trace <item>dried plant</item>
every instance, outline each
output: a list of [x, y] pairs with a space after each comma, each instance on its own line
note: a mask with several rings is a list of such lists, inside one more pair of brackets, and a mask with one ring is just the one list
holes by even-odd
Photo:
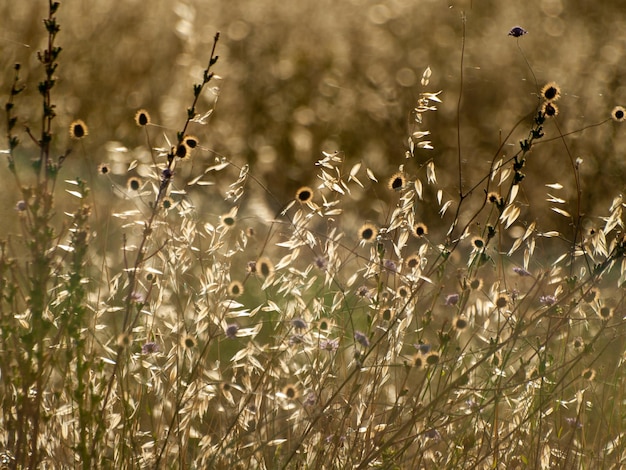
[[[44, 75], [38, 86], [41, 101], [40, 128], [20, 126], [21, 67], [17, 65], [6, 106], [8, 166], [19, 194], [14, 213], [20, 231], [0, 243], [0, 461], [5, 468], [417, 468], [571, 468], [620, 466], [625, 462], [621, 383], [626, 240], [623, 229], [621, 194], [601, 216], [582, 213], [581, 160], [570, 151], [570, 138], [589, 128], [619, 125], [626, 117], [621, 106], [606, 111], [607, 119], [580, 129], [562, 129], [557, 101], [563, 92], [554, 81], [539, 89], [492, 153], [488, 171], [480, 177], [463, 157], [462, 92], [457, 103], [458, 179], [444, 184], [437, 179], [438, 162], [428, 125], [447, 93], [430, 89], [431, 68], [424, 70], [410, 123], [404, 163], [384, 176], [344, 152], [325, 153], [309, 168], [315, 174], [285, 201], [249, 167], [202, 144], [212, 111], [202, 96], [216, 96], [219, 33], [178, 130], [157, 124], [146, 108], [135, 112], [136, 141], [110, 149], [111, 161], [97, 164], [88, 157], [91, 131], [82, 119], [72, 121], [62, 155], [55, 157], [63, 141], [55, 130], [57, 76], [61, 75], [57, 2], [48, 1], [47, 47], [37, 55]], [[550, 141], [565, 155], [562, 174], [547, 186], [544, 208], [529, 204], [523, 194], [541, 191], [523, 172], [545, 156]], [[89, 162], [91, 177], [59, 180], [74, 158]], [[517, 26], [508, 34], [517, 42], [527, 31]], [[522, 132], [515, 151], [508, 145]], [[27, 151], [19, 136], [32, 140]], [[355, 208], [365, 200], [370, 212]]]

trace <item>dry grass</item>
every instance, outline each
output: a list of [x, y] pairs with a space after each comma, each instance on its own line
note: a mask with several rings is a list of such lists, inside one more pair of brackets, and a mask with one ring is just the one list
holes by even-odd
[[[463, 54], [447, 66], [460, 71], [458, 101], [432, 85], [437, 73], [424, 66], [411, 85], [417, 99], [405, 105], [410, 115], [402, 164], [380, 166], [342, 151], [320, 151], [316, 163], [306, 163], [306, 151], [284, 168], [274, 159], [273, 176], [204, 142], [211, 134], [223, 60], [218, 58], [222, 40], [215, 34], [205, 67], [186, 86], [188, 107], [176, 108], [180, 128], [163, 122], [143, 103], [126, 117], [135, 124], [120, 143], [111, 139], [103, 159], [92, 157], [90, 119], [75, 117], [68, 132], [55, 113], [69, 97], [57, 90], [67, 52], [59, 50], [58, 4], [48, 3], [45, 44], [37, 64], [14, 68], [5, 101], [8, 173], [17, 193], [10, 233], [0, 244], [0, 460], [5, 468], [617, 468], [625, 462], [622, 412], [623, 330], [626, 239], [623, 230], [621, 194], [598, 213], [587, 212], [585, 162], [572, 148], [588, 138], [617, 133], [625, 111], [611, 103], [597, 121], [572, 127], [571, 103], [555, 114], [568, 92], [533, 68], [522, 48], [524, 38], [509, 38], [527, 74], [538, 77], [531, 96], [512, 94], [505, 121], [483, 118], [479, 126], [504, 129], [496, 144], [482, 145], [480, 164], [466, 157], [465, 132], [477, 131], [464, 120], [464, 88], [473, 84], [462, 63], [473, 49], [465, 28], [459, 35]], [[431, 125], [445, 106], [456, 114], [454, 126], [431, 132]], [[541, 175], [543, 164], [556, 150], [561, 157], [557, 173]], [[447, 139], [454, 151], [443, 166], [437, 158], [437, 142]], [[80, 158], [88, 175], [70, 180], [68, 165]], [[300, 178], [289, 197], [283, 196], [287, 174]], [[24, 83], [38, 91], [38, 108], [33, 107]]]

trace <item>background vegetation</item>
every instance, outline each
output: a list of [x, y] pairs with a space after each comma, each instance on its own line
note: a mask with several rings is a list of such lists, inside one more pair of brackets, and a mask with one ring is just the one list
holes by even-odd
[[[8, 150], [13, 135], [20, 140], [0, 169], [6, 187], [0, 208], [2, 244], [1, 446], [6, 467], [149, 468], [257, 467], [262, 468], [414, 468], [474, 466], [598, 467], [622, 464], [623, 253], [622, 214], [624, 127], [610, 117], [615, 106], [626, 102], [623, 74], [626, 37], [617, 4], [551, 0], [517, 3], [494, 1], [230, 1], [126, 1], [64, 4], [54, 13], [46, 2], [10, 2], [0, 6], [0, 89], [9, 108], [2, 125], [16, 121], [1, 147]], [[561, 88], [556, 119], [544, 117], [539, 89], [552, 80]], [[43, 17], [62, 25], [53, 42], [63, 48], [56, 60], [42, 61], [37, 51], [51, 50], [52, 33], [41, 26]], [[196, 135], [200, 144], [184, 157], [176, 156], [186, 134]], [[66, 130], [79, 118], [87, 124], [88, 136], [74, 140]], [[151, 125], [139, 127], [133, 118], [140, 107], [151, 115]], [[55, 62], [52, 88], [38, 86]], [[217, 62], [206, 68], [218, 30]], [[517, 39], [507, 34], [517, 24], [529, 32]], [[54, 116], [41, 108], [48, 95], [54, 105]]]

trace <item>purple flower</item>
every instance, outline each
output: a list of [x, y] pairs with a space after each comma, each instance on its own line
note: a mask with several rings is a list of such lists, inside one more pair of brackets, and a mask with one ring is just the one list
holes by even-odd
[[555, 304], [556, 303], [556, 299], [555, 296], [551, 295], [544, 295], [539, 298], [540, 303], [545, 304], [543, 305], [551, 306]]
[[508, 35], [517, 38], [522, 36], [528, 33], [525, 29], [519, 26], [515, 26], [509, 31]]
[[144, 355], [155, 353], [159, 351], [159, 347], [157, 343], [153, 342], [146, 342], [142, 347], [142, 354], [146, 354]]
[[363, 333], [359, 331], [355, 331], [354, 334], [354, 339], [365, 348], [369, 347], [369, 340], [367, 336]]
[[239, 329], [238, 325], [234, 324], [228, 324], [225, 332], [228, 339], [234, 339], [237, 337], [237, 333]]
[[337, 350], [339, 346], [339, 340], [337, 339], [325, 339], [321, 341], [320, 342], [320, 349], [326, 351], [333, 352]]
[[397, 267], [396, 263], [392, 260], [387, 259], [387, 260], [384, 261], [384, 265], [385, 269], [394, 273], [397, 272]]
[[523, 277], [531, 276], [531, 273], [525, 269], [520, 267], [513, 267], [513, 271], [517, 274]]
[[457, 293], [453, 293], [455, 294], [450, 294], [446, 296], [445, 303], [446, 306], [452, 306], [457, 304], [459, 300], [459, 294]]
[[307, 328], [307, 324], [306, 321], [300, 318], [294, 318], [291, 322], [292, 326], [296, 329], [299, 330], [303, 330]]

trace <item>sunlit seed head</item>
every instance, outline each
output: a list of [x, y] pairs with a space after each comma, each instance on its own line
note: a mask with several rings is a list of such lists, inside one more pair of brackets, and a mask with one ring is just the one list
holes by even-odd
[[132, 191], [138, 191], [141, 187], [142, 182], [140, 178], [136, 177], [130, 177], [127, 181], [127, 188]]
[[406, 184], [406, 178], [404, 174], [400, 172], [398, 172], [391, 176], [391, 177], [388, 182], [388, 188], [391, 190], [396, 191], [400, 191]]
[[220, 218], [220, 222], [223, 227], [229, 228], [234, 226], [236, 222], [236, 218], [230, 213], [226, 213], [228, 214], [223, 214]]
[[359, 237], [362, 241], [369, 242], [373, 242], [376, 238], [378, 234], [378, 230], [376, 226], [370, 223], [366, 223], [360, 227], [359, 232], [358, 230]]
[[440, 355], [436, 352], [433, 351], [428, 354], [425, 359], [425, 363], [428, 365], [434, 365], [438, 364], [440, 359]]
[[314, 193], [312, 189], [309, 187], [305, 186], [300, 188], [296, 191], [296, 198], [301, 204], [305, 204], [311, 201], [312, 201]]
[[515, 26], [509, 31], [508, 35], [513, 37], [518, 38], [528, 33], [525, 29], [520, 26]]
[[244, 292], [244, 287], [242, 283], [236, 280], [231, 282], [228, 286], [228, 294], [232, 297], [237, 297], [241, 296]]
[[331, 331], [334, 325], [334, 323], [332, 319], [326, 318], [321, 318], [318, 322], [318, 329], [322, 332], [327, 333]]
[[88, 134], [88, 128], [85, 123], [81, 120], [75, 120], [70, 124], [69, 131], [70, 136], [72, 139], [79, 140], [87, 136]]
[[468, 327], [469, 323], [467, 319], [463, 316], [458, 316], [454, 318], [452, 323], [455, 330], [459, 331], [459, 332], [463, 331]]
[[481, 249], [485, 247], [485, 241], [480, 237], [474, 237], [471, 242], [473, 247], [476, 249]]
[[185, 335], [181, 337], [181, 346], [187, 349], [191, 349], [195, 347], [196, 345], [196, 339], [189, 335]]
[[585, 343], [582, 337], [580, 337], [580, 336], [573, 339], [572, 346], [573, 346], [575, 350], [580, 351], [584, 349], [585, 345]]
[[257, 262], [255, 261], [249, 261], [246, 266], [246, 271], [252, 274], [256, 273], [257, 271]]
[[404, 299], [405, 299], [409, 297], [411, 292], [410, 289], [406, 286], [401, 286], [396, 290], [396, 294], [399, 298]]
[[183, 137], [183, 141], [182, 143], [191, 149], [195, 149], [199, 144], [199, 141], [197, 137], [190, 135], [186, 135]]
[[256, 265], [256, 271], [264, 277], [268, 277], [273, 274], [274, 270], [274, 266], [272, 262], [266, 257], [262, 257], [257, 260]]
[[120, 348], [124, 348], [125, 349], [131, 346], [132, 344], [132, 338], [131, 334], [123, 333], [118, 336], [117, 340], [117, 344]]
[[547, 101], [554, 101], [558, 100], [561, 94], [559, 86], [554, 82], [550, 82], [541, 89], [540, 94], [541, 98]]
[[495, 304], [498, 309], [501, 309], [506, 308], [509, 303], [509, 299], [507, 295], [503, 294], [499, 295], [496, 299]]
[[136, 112], [134, 119], [136, 124], [141, 127], [149, 125], [151, 122], [150, 114], [145, 109], [141, 109]]
[[177, 145], [176, 146], [173, 150], [174, 155], [182, 159], [186, 158], [189, 154], [190, 150], [185, 143], [181, 143]]
[[382, 307], [379, 311], [379, 318], [384, 321], [388, 322], [392, 320], [394, 315], [394, 311], [393, 308], [385, 306], [386, 307]]
[[596, 372], [595, 370], [590, 368], [587, 368], [582, 371], [581, 375], [583, 379], [588, 381], [592, 381], [594, 380], [596, 376]]
[[415, 254], [408, 256], [405, 262], [406, 266], [411, 270], [415, 269], [419, 267], [421, 263], [420, 258], [418, 254]]
[[418, 238], [422, 237], [428, 234], [428, 228], [425, 224], [420, 222], [421, 223], [417, 223], [413, 226], [412, 231], [413, 235]]
[[283, 388], [282, 392], [288, 400], [293, 400], [297, 399], [299, 395], [298, 390], [296, 386], [292, 384], [288, 384]]
[[498, 193], [494, 192], [489, 192], [487, 195], [487, 199], [489, 203], [496, 204], [502, 204], [503, 202], [503, 198]]
[[559, 111], [557, 105], [552, 102], [545, 102], [542, 106], [542, 111], [541, 109], [542, 114], [546, 117], [553, 117], [557, 116]]
[[168, 196], [164, 197], [163, 197], [160, 204], [163, 209], [167, 210], [172, 208], [174, 204], [174, 202], [172, 198]]
[[626, 120], [626, 110], [624, 107], [620, 106], [616, 106], [612, 111], [611, 113], [611, 117], [614, 121], [618, 122], [622, 122]]
[[599, 309], [598, 313], [600, 317], [604, 320], [608, 320], [613, 317], [614, 313], [614, 309], [606, 306], [604, 306]]
[[110, 169], [109, 165], [107, 163], [103, 163], [98, 166], [98, 173], [102, 175], [104, 175], [109, 174], [111, 170]]
[[474, 278], [469, 282], [470, 289], [476, 291], [481, 289], [483, 284], [483, 283], [482, 279], [478, 278]]
[[425, 362], [423, 354], [420, 352], [418, 352], [413, 355], [412, 360], [412, 366], [419, 369], [424, 367], [425, 366]]

